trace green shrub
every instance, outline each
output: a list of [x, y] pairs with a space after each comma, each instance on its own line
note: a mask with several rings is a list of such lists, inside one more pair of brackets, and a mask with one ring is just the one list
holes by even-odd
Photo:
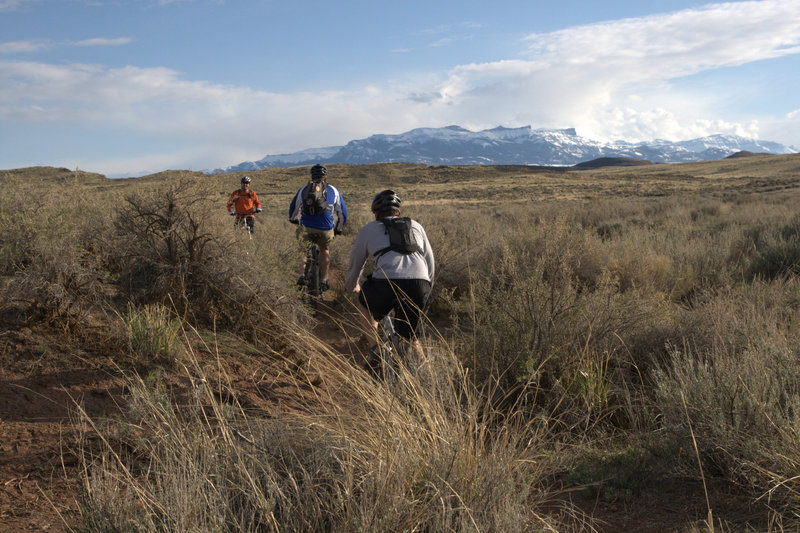
[[773, 279], [788, 274], [800, 274], [800, 218], [796, 217], [789, 223], [778, 227], [757, 225], [751, 228], [747, 233], [747, 237], [752, 244], [753, 254], [747, 275], [751, 278], [759, 277], [767, 279]]
[[671, 316], [667, 300], [658, 293], [648, 293], [630, 288], [624, 291], [610, 272], [598, 273], [584, 265], [593, 261], [595, 237], [560, 218], [520, 234], [508, 235], [486, 255], [495, 258], [484, 278], [472, 280], [470, 301], [462, 339], [465, 361], [473, 366], [479, 382], [499, 379], [498, 393], [520, 400], [517, 395], [523, 392], [531, 409], [558, 415], [567, 426], [591, 427], [603, 418], [623, 427], [641, 426], [641, 417], [631, 405], [641, 401], [631, 397], [631, 391], [642, 388], [638, 368], [651, 366], [652, 353], [664, 347], [652, 345], [653, 332], [663, 339], [662, 330], [670, 331]]
[[601, 498], [605, 501], [631, 501], [649, 487], [652, 482], [648, 477], [648, 473], [654, 466], [653, 458], [643, 449], [636, 447], [629, 447], [606, 453], [601, 453], [596, 451], [585, 454], [567, 475], [565, 481], [568, 486], [582, 487], [589, 497], [596, 498]]

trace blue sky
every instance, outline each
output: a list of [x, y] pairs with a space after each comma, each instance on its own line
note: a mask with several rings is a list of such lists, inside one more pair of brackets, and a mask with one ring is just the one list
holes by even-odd
[[48, 165], [99, 172], [111, 176], [138, 175], [168, 169], [209, 169], [307, 148], [337, 145], [378, 133], [399, 133], [418, 127], [462, 126], [474, 130], [496, 127], [576, 128], [579, 135], [599, 140], [683, 140], [716, 133], [730, 133], [800, 146], [800, 0], [769, 0], [714, 3], [673, 0], [632, 1], [376, 0], [343, 1], [269, 0], [0, 0], [0, 169]]

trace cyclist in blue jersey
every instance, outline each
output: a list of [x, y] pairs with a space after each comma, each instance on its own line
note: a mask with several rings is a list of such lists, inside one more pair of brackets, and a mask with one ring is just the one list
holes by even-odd
[[[324, 165], [316, 164], [310, 168], [311, 179], [307, 184], [299, 189], [291, 202], [289, 210], [289, 222], [299, 225], [296, 235], [303, 249], [308, 241], [315, 242], [319, 248], [320, 290], [328, 290], [328, 272], [330, 260], [330, 245], [335, 235], [340, 234], [347, 222], [347, 208], [343, 197], [337, 188], [327, 183], [327, 169]], [[304, 285], [305, 250], [303, 250], [303, 260], [298, 278], [297, 285]]]

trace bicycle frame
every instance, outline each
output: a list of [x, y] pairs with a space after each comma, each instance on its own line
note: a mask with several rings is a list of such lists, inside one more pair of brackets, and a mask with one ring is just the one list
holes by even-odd
[[394, 311], [392, 309], [379, 323], [380, 339], [382, 343], [388, 345], [391, 350], [399, 340], [399, 337], [396, 332], [394, 327], [393, 318]]
[[255, 219], [255, 212], [240, 215], [236, 215], [234, 222], [234, 227], [238, 230], [242, 227], [248, 234], [251, 240], [253, 232], [251, 226], [247, 224], [247, 219], [251, 218]]

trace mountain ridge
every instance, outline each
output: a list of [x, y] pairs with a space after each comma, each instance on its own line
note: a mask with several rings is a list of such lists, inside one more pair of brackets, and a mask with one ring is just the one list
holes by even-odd
[[438, 128], [419, 127], [400, 134], [375, 134], [363, 139], [352, 140], [342, 146], [311, 148], [287, 154], [268, 155], [257, 161], [248, 161], [206, 173], [222, 173], [257, 170], [265, 168], [299, 166], [321, 163], [365, 164], [387, 162], [402, 162], [435, 165], [529, 165], [562, 167], [571, 166], [601, 158], [629, 158], [661, 163], [693, 162], [721, 159], [742, 151], [775, 154], [797, 153], [798, 149], [775, 142], [721, 134], [674, 142], [661, 139], [636, 143], [623, 140], [603, 142], [581, 137], [574, 128], [550, 129], [527, 126], [512, 128], [500, 126], [475, 132], [457, 125]]

